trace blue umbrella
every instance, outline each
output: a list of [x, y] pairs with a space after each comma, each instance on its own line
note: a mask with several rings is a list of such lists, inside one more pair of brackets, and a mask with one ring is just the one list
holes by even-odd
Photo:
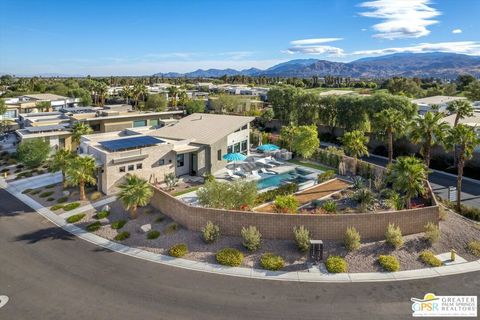
[[265, 144], [263, 145], [262, 145], [258, 147], [257, 146], [257, 150], [264, 151], [272, 151], [280, 149], [281, 148], [273, 144]]
[[224, 160], [229, 161], [244, 161], [247, 157], [244, 155], [240, 153], [228, 153], [223, 156], [223, 158]]

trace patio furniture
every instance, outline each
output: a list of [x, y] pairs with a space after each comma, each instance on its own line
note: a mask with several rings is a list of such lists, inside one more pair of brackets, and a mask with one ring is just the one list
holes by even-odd
[[266, 151], [274, 151], [280, 149], [279, 147], [273, 144], [265, 144], [260, 146], [259, 147], [258, 145], [257, 150], [265, 152]]
[[261, 178], [261, 177], [258, 172], [258, 170], [253, 170], [251, 174], [252, 177], [257, 178]]
[[234, 172], [234, 174], [242, 177], [246, 177], [246, 173], [240, 168], [236, 168]]
[[236, 176], [232, 170], [227, 170], [226, 174], [227, 176], [227, 178], [235, 179], [239, 179], [240, 178], [237, 174]]
[[260, 172], [261, 172], [265, 174], [269, 174], [273, 175], [278, 173], [271, 171], [266, 170], [268, 169], [262, 168], [261, 167]]

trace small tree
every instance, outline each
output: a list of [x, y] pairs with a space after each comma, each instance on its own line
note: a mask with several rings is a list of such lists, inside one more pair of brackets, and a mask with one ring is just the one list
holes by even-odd
[[239, 209], [253, 206], [257, 195], [257, 189], [255, 181], [244, 181], [244, 180], [229, 182], [220, 182], [215, 180], [213, 181], [207, 181], [204, 186], [197, 191], [197, 196], [200, 204], [206, 207], [224, 209]]
[[41, 112], [48, 112], [50, 110], [51, 106], [51, 101], [40, 101], [36, 103], [36, 105], [37, 109]]
[[311, 125], [309, 126], [306, 125], [297, 127], [294, 131], [292, 145], [292, 149], [299, 154], [302, 158], [308, 158], [312, 156], [316, 152], [320, 145], [320, 141], [318, 138], [318, 134], [316, 125]]
[[241, 233], [243, 239], [243, 243], [242, 243], [245, 248], [251, 252], [255, 251], [259, 249], [261, 244], [261, 234], [255, 226], [250, 226], [246, 228], [244, 227], [242, 228]]
[[137, 208], [140, 206], [144, 206], [148, 204], [153, 194], [153, 190], [147, 181], [138, 177], [134, 175], [127, 175], [125, 183], [119, 186], [120, 190], [118, 198], [122, 203], [126, 209], [130, 211], [131, 218], [134, 219], [137, 217]]
[[346, 132], [342, 138], [340, 138], [344, 149], [348, 155], [356, 159], [360, 157], [369, 155], [366, 145], [368, 143], [368, 139], [362, 131], [358, 130], [355, 130], [350, 132]]
[[299, 203], [295, 196], [291, 195], [287, 195], [283, 196], [276, 196], [274, 203], [277, 212], [284, 213], [295, 213], [299, 205]]
[[393, 184], [393, 189], [404, 194], [407, 208], [411, 208], [411, 198], [417, 196], [420, 194], [424, 194], [425, 190], [425, 182], [427, 178], [426, 169], [420, 160], [414, 157], [399, 157], [395, 163], [391, 166], [391, 170], [388, 178]]
[[68, 165], [65, 173], [66, 177], [67, 185], [75, 186], [79, 186], [80, 196], [80, 200], [86, 200], [85, 187], [88, 183], [92, 185], [96, 184], [95, 171], [96, 166], [94, 157], [88, 156], [82, 157], [76, 156], [68, 160]]
[[45, 162], [51, 150], [50, 143], [41, 138], [35, 138], [22, 141], [17, 148], [17, 153], [19, 161], [29, 168], [33, 168], [38, 166]]
[[206, 225], [202, 230], [203, 236], [203, 240], [207, 243], [212, 243], [219, 239], [220, 235], [220, 230], [219, 226], [210, 221], [208, 221]]
[[205, 102], [202, 100], [188, 100], [186, 104], [185, 109], [188, 115], [189, 114], [197, 113], [201, 113], [205, 112]]
[[361, 243], [361, 237], [358, 231], [353, 227], [348, 227], [345, 233], [344, 241], [345, 247], [346, 247], [348, 251], [352, 251], [356, 250], [360, 247]]
[[154, 111], [159, 112], [163, 111], [166, 109], [167, 105], [167, 101], [163, 95], [159, 94], [152, 94], [154, 95], [149, 95], [145, 104], [145, 109]]
[[294, 227], [293, 230], [295, 241], [297, 247], [301, 252], [305, 252], [309, 250], [310, 246], [310, 232], [304, 226], [300, 226], [298, 227]]
[[395, 225], [393, 224], [389, 224], [387, 228], [387, 230], [385, 234], [386, 240], [387, 243], [391, 245], [396, 249], [400, 248], [403, 244], [404, 242], [401, 231], [400, 227], [395, 227]]

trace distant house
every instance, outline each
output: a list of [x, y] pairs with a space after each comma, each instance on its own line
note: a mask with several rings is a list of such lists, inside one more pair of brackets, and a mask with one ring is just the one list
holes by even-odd
[[226, 153], [233, 152], [249, 153], [249, 144], [250, 122], [255, 119], [251, 117], [211, 114], [193, 114], [182, 119], [161, 121], [161, 127], [157, 129], [139, 128], [133, 128], [120, 131], [89, 135], [82, 137], [79, 153], [93, 155], [98, 165], [98, 185], [100, 190], [107, 194], [115, 192], [117, 187], [123, 180], [126, 174], [134, 174], [153, 182], [160, 182], [164, 180], [164, 174], [173, 173], [177, 176], [187, 175], [198, 176], [208, 173], [213, 173], [225, 167], [227, 163], [223, 158]]
[[[39, 94], [30, 94], [21, 96], [14, 98], [10, 98], [5, 100], [5, 104], [7, 108], [6, 112], [3, 116], [4, 119], [17, 119], [20, 114], [23, 114], [41, 111], [53, 111], [69, 107], [75, 107], [80, 102], [80, 98], [74, 98], [66, 97], [54, 94], [46, 93]], [[50, 110], [39, 110], [38, 104], [41, 102], [50, 102], [51, 107]]]
[[418, 99], [414, 99], [410, 102], [417, 104], [419, 114], [422, 115], [429, 111], [433, 110], [432, 106], [438, 106], [438, 111], [442, 112], [446, 111], [448, 104], [454, 101], [458, 100], [462, 100], [466, 99], [465, 97], [443, 96], [434, 96]]

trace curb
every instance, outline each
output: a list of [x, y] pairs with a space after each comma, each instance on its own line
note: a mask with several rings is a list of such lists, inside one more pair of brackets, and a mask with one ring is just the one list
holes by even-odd
[[392, 272], [352, 273], [328, 274], [317, 272], [293, 272], [271, 271], [261, 269], [238, 267], [228, 267], [220, 265], [189, 260], [180, 258], [176, 258], [131, 247], [103, 238], [88, 232], [72, 224], [67, 223], [64, 219], [17, 190], [8, 187], [4, 189], [37, 212], [37, 213], [57, 226], [81, 239], [114, 252], [160, 264], [173, 267], [178, 267], [187, 270], [205, 272], [222, 275], [232, 276], [255, 279], [284, 281], [340, 283], [396, 281], [422, 279], [480, 271], [480, 259], [475, 261], [455, 265], [404, 271]]

